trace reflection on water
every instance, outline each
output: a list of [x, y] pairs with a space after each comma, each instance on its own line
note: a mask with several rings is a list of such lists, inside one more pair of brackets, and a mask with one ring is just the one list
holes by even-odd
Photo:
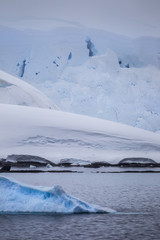
[[118, 211], [120, 214], [100, 214], [64, 215], [0, 215], [0, 239], [16, 240], [21, 239], [48, 239], [60, 239], [64, 240], [71, 239], [77, 240], [86, 239], [98, 240], [103, 239], [115, 239], [119, 240], [129, 239], [160, 240], [160, 206], [159, 202], [160, 196], [160, 174], [134, 174], [97, 174], [93, 173], [73, 174], [68, 173], [64, 174], [45, 173], [43, 174], [2, 174], [8, 177], [9, 176], [17, 180], [30, 184], [47, 186], [60, 185], [64, 188], [66, 192], [74, 196], [91, 203], [106, 207], [110, 207]]

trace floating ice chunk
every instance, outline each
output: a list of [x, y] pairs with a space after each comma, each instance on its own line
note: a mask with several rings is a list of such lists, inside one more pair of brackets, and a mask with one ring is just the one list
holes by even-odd
[[0, 177], [0, 213], [58, 213], [64, 214], [79, 213], [104, 213], [115, 212], [111, 209], [107, 208], [103, 208], [86, 203], [66, 194], [61, 186], [56, 186], [52, 188], [36, 187], [24, 185], [4, 177]]
[[37, 166], [31, 165], [30, 164], [30, 169], [35, 169], [36, 167]]

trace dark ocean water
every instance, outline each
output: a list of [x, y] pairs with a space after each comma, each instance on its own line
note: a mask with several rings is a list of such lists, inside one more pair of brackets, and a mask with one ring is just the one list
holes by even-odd
[[17, 180], [28, 184], [48, 186], [61, 185], [66, 192], [85, 201], [105, 207], [110, 207], [118, 212], [114, 214], [87, 214], [65, 215], [45, 215], [41, 214], [37, 215], [32, 214], [22, 215], [0, 215], [0, 240], [5, 239], [12, 240], [45, 239], [49, 240], [54, 239], [68, 240], [72, 239], [77, 240], [85, 239], [89, 240], [112, 239], [122, 240], [126, 239], [128, 240], [133, 239], [156, 240], [160, 239], [160, 173], [111, 173], [107, 174], [86, 173], [76, 173], [72, 174], [68, 173], [61, 173], [19, 174], [2, 174]]

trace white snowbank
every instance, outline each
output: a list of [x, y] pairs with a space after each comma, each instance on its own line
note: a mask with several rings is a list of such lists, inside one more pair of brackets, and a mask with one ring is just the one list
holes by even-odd
[[12, 104], [17, 105], [21, 105], [38, 107], [45, 108], [53, 109], [57, 110], [58, 108], [54, 103], [42, 93], [38, 90], [22, 80], [12, 76], [2, 71], [0, 71], [0, 103]]
[[5, 104], [0, 104], [0, 110], [1, 114], [0, 121], [0, 157], [6, 157], [12, 154], [28, 154], [43, 157], [54, 162], [58, 162], [62, 159], [70, 158], [75, 159], [79, 159], [92, 162], [97, 161], [103, 161], [112, 163], [116, 163], [125, 158], [142, 157], [151, 159], [157, 162], [160, 162], [160, 135], [155, 133], [113, 122], [65, 112], [30, 107], [9, 105]]

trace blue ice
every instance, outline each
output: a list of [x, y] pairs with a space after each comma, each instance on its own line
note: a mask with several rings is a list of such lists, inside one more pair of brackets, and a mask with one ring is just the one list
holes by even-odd
[[105, 213], [112, 212], [111, 208], [107, 210], [97, 206], [91, 205], [73, 197], [68, 195], [64, 191], [61, 186], [56, 186], [52, 188], [38, 187], [28, 186], [4, 177], [0, 177], [0, 213], [56, 213], [61, 214], [84, 213]]

